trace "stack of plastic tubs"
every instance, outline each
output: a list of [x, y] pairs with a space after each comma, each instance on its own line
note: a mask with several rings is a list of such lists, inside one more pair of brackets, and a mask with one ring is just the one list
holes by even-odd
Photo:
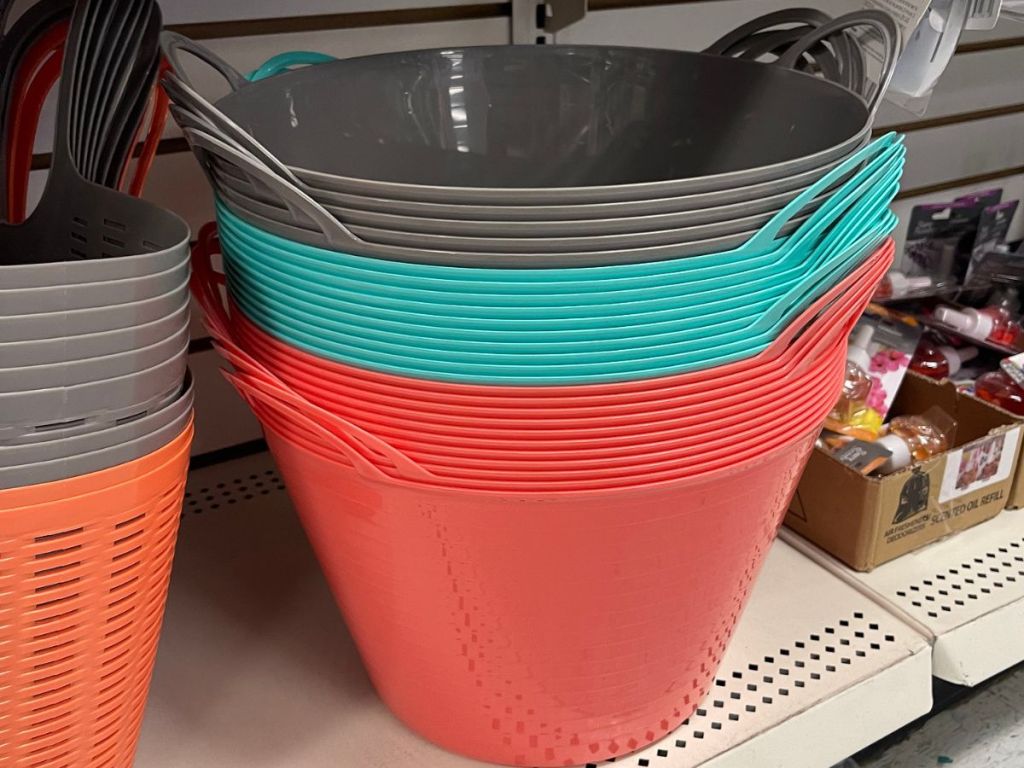
[[[665, 735], [692, 713], [710, 684], [824, 417], [833, 405], [843, 378], [846, 337], [892, 260], [891, 211], [905, 157], [899, 136], [866, 142], [874, 107], [840, 86], [786, 68], [858, 23], [878, 27], [894, 51], [891, 20], [865, 12], [807, 33], [775, 66], [699, 54], [629, 49], [536, 47], [441, 50], [320, 63], [251, 83], [207, 51], [178, 37], [166, 38], [169, 58], [190, 49], [223, 73], [235, 91], [212, 106], [176, 74], [166, 80], [174, 111], [218, 193], [218, 227], [202, 231], [193, 259], [194, 290], [217, 345], [236, 370], [227, 374], [258, 415], [307, 532], [379, 693], [408, 726], [453, 751], [499, 763], [552, 766], [597, 762], [633, 751]], [[315, 58], [281, 57], [254, 76]], [[665, 101], [675, 91], [685, 110]]]
[[145, 202], [81, 179], [69, 139], [75, 111], [69, 96], [84, 38], [80, 16], [110, 2], [77, 4], [64, 61], [53, 169], [44, 199], [24, 224], [0, 226], [0, 648], [0, 761], [10, 765], [83, 766], [130, 765], [134, 753], [163, 614], [192, 437], [192, 384], [186, 368], [189, 327], [189, 229], [182, 220]]

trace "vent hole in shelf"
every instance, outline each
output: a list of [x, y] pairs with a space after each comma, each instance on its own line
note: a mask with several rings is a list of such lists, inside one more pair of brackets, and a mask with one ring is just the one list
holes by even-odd
[[967, 608], [976, 611], [982, 608], [967, 601], [984, 603], [989, 597], [1011, 589], [1018, 583], [1024, 572], [1017, 563], [1024, 563], [1024, 556], [1018, 555], [1009, 556], [1012, 550], [1021, 548], [1021, 542], [1008, 542], [1003, 546], [999, 546], [964, 559], [957, 567], [952, 567], [894, 591], [898, 598], [908, 599], [911, 594], [916, 593], [909, 604], [931, 619], [953, 615]]
[[[768, 655], [755, 662], [745, 662], [740, 669], [723, 669], [710, 688], [714, 692], [695, 710], [691, 721], [684, 722], [674, 736], [674, 749], [679, 750], [696, 741], [706, 742], [725, 737], [731, 725], [759, 715], [771, 717], [768, 713], [782, 701], [793, 699], [794, 706], [802, 704], [801, 698], [817, 690], [813, 695], [820, 695], [821, 689], [813, 684], [838, 673], [839, 669], [851, 669], [883, 648], [883, 642], [895, 641], [895, 636], [884, 633], [879, 622], [868, 622], [861, 612], [844, 618]], [[657, 757], [664, 757], [662, 748], [657, 750]], [[658, 761], [650, 760], [650, 765], [659, 765]], [[654, 753], [647, 753], [646, 760]]]
[[214, 512], [228, 506], [241, 504], [284, 491], [285, 486], [275, 469], [268, 469], [259, 474], [244, 474], [236, 477], [223, 479], [208, 485], [196, 485], [186, 490], [184, 501], [184, 511], [193, 515]]

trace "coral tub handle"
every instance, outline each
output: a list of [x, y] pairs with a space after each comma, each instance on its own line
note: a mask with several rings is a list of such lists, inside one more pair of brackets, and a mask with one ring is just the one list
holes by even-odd
[[396, 477], [387, 471], [397, 472], [399, 479], [423, 482], [436, 482], [438, 478], [382, 439], [341, 417], [311, 403], [293, 390], [243, 348], [232, 335], [230, 320], [220, 291], [225, 277], [213, 269], [212, 255], [216, 250], [216, 226], [208, 223], [201, 230], [192, 251], [193, 270], [189, 285], [204, 314], [204, 322], [221, 354], [239, 370], [236, 374], [225, 372], [225, 376], [250, 400], [256, 397], [260, 402], [286, 411], [289, 417], [303, 422], [312, 421], [318, 425], [317, 434], [331, 435], [331, 442], [361, 471], [376, 479]]

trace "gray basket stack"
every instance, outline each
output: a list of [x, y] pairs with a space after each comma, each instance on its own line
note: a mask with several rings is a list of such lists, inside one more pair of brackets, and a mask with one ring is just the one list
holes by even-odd
[[[53, 161], [44, 197], [26, 223], [0, 226], [0, 488], [13, 488], [74, 477], [137, 459], [170, 442], [187, 427], [192, 411], [192, 384], [186, 368], [189, 338], [189, 228], [178, 216], [83, 177], [80, 168], [95, 167], [101, 176], [117, 158], [94, 156], [95, 164], [75, 147], [102, 146], [104, 141], [75, 141], [72, 130], [77, 116], [95, 114], [77, 97], [92, 57], [103, 56], [130, 77], [142, 67], [154, 70], [148, 62], [133, 61], [128, 51], [154, 50], [86, 21], [97, 8], [116, 17], [120, 3], [81, 3], [76, 8], [64, 58]], [[135, 27], [159, 31], [159, 12], [154, 3], [128, 2], [122, 12], [140, 15]], [[100, 87], [96, 96], [116, 118], [118, 102]], [[126, 110], [137, 115], [138, 92], [124, 93]]]

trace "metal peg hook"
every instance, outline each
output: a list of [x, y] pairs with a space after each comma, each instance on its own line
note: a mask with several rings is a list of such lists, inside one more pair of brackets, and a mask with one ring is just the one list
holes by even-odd
[[580, 21], [586, 16], [588, 9], [588, 0], [512, 0], [512, 42], [516, 44], [543, 44], [555, 42], [557, 33]]

